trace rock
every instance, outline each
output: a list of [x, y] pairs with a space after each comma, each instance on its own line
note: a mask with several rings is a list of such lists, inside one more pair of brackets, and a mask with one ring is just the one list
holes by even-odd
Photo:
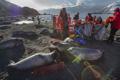
[[7, 21], [5, 22], [1, 22], [0, 25], [5, 25], [12, 24], [12, 22]]
[[46, 28], [45, 28], [38, 34], [46, 35], [50, 34], [49, 30]]
[[41, 25], [35, 25], [36, 29], [39, 28], [43, 28], [45, 26]]
[[115, 39], [118, 41], [116, 42], [120, 42], [120, 38]]
[[31, 31], [26, 31], [28, 32], [22, 31], [17, 31], [13, 32], [12, 38], [13, 37], [20, 37], [32, 40], [34, 40], [38, 38], [38, 36], [35, 32]]
[[2, 26], [1, 28], [0, 26], [0, 30], [3, 30], [11, 28], [10, 26]]
[[0, 41], [4, 39], [4, 37], [2, 36], [0, 36]]

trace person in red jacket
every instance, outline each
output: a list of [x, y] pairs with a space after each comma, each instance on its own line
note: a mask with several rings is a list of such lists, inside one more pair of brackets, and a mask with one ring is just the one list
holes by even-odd
[[77, 12], [73, 18], [74, 30], [75, 35], [79, 33], [75, 32], [80, 29], [79, 28], [81, 24], [81, 19], [79, 19], [79, 12]]
[[87, 20], [88, 21], [93, 21], [93, 16], [92, 18], [91, 13], [88, 13]]
[[114, 37], [115, 33], [119, 30], [117, 29], [120, 29], [120, 9], [119, 8], [115, 8], [114, 11], [114, 15], [113, 13], [114, 17], [111, 17], [109, 21], [107, 21], [111, 23], [111, 30], [110, 35], [107, 41], [109, 42], [113, 42], [114, 41]]
[[67, 13], [65, 8], [62, 8], [60, 11], [57, 21], [57, 27], [60, 28], [60, 29], [62, 32], [61, 36], [62, 38], [63, 39], [67, 37], [68, 37], [69, 30], [70, 24], [71, 23], [69, 14]]
[[93, 21], [95, 25], [100, 24], [102, 24], [102, 19], [103, 18], [99, 17], [97, 19]]
[[96, 16], [93, 17], [93, 23], [96, 19]]
[[56, 28], [56, 16], [54, 15], [52, 17], [53, 21], [54, 31]]

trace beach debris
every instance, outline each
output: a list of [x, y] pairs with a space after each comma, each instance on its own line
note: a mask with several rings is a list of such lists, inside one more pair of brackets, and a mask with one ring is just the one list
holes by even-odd
[[[90, 65], [89, 62], [85, 61], [84, 60], [84, 64], [86, 67], [82, 72], [81, 76], [81, 80], [104, 80], [104, 75], [106, 74], [99, 66], [95, 65]], [[87, 77], [86, 78], [86, 76], [87, 76]]]
[[50, 39], [48, 43], [49, 43], [49, 45], [54, 43], [57, 42], [63, 43], [64, 42], [58, 39]]
[[86, 45], [86, 40], [85, 42], [84, 38], [76, 38], [76, 39], [79, 43], [80, 44], [84, 45], [85, 43]]
[[68, 37], [62, 42], [67, 43], [68, 43], [72, 45], [77, 47], [78, 45], [79, 47], [79, 43], [76, 39]]
[[53, 45], [60, 51], [67, 51], [67, 49], [68, 49], [73, 46], [68, 43], [66, 43], [54, 42]]
[[51, 73], [56, 71], [61, 70], [65, 68], [65, 66], [64, 62], [59, 62], [61, 63], [58, 63], [46, 66], [38, 67], [34, 69], [33, 74], [36, 78], [37, 77]]
[[98, 79], [102, 77], [102, 74], [94, 69], [92, 67], [87, 61], [84, 61], [84, 65], [90, 68], [92, 71], [96, 79], [97, 78]]
[[73, 60], [72, 63], [76, 63], [79, 64], [82, 59], [81, 58], [81, 54]]

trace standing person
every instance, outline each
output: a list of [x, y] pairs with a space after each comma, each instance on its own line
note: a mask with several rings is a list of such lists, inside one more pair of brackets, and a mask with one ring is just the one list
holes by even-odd
[[32, 18], [32, 21], [34, 21], [34, 15]]
[[67, 37], [68, 37], [69, 30], [70, 24], [71, 20], [70, 22], [70, 17], [68, 13], [67, 13], [65, 8], [62, 8], [60, 11], [57, 21], [57, 27], [59, 27], [62, 32], [61, 36], [62, 38], [63, 39]]
[[93, 18], [91, 13], [88, 13], [87, 20], [88, 21], [93, 21]]
[[54, 15], [52, 17], [53, 21], [54, 31], [56, 28], [56, 16]]
[[69, 28], [71, 24], [71, 18], [69, 13], [68, 17], [69, 15]]
[[38, 26], [40, 24], [40, 20], [39, 16], [37, 16]]
[[74, 27], [74, 31], [75, 33], [77, 29], [78, 31], [80, 24], [81, 26], [81, 19], [79, 19], [79, 12], [77, 12], [74, 17], [73, 20]]
[[73, 20], [78, 20], [79, 18], [79, 12], [77, 12], [73, 18]]
[[114, 41], [114, 37], [115, 33], [119, 30], [117, 29], [120, 29], [120, 9], [119, 8], [115, 8], [114, 11], [114, 15], [113, 13], [114, 17], [110, 17], [110, 19], [111, 20], [107, 21], [111, 23], [111, 30], [110, 35], [107, 41], [112, 43]]

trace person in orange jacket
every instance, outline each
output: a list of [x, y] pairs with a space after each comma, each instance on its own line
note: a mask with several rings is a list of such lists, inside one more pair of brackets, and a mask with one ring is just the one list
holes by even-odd
[[62, 32], [61, 35], [62, 39], [66, 38], [67, 36], [68, 38], [70, 24], [71, 22], [69, 14], [67, 13], [65, 8], [62, 8], [60, 11], [57, 21], [57, 27], [60, 28], [61, 32]]
[[111, 30], [110, 35], [107, 41], [112, 43], [114, 40], [114, 36], [116, 32], [120, 29], [120, 9], [119, 8], [115, 8], [114, 11], [114, 15], [113, 13], [114, 17], [110, 17], [110, 20], [107, 21], [111, 23]]
[[40, 24], [40, 20], [39, 16], [37, 16], [38, 26]]
[[54, 31], [56, 28], [56, 16], [54, 15], [52, 17], [53, 21]]

